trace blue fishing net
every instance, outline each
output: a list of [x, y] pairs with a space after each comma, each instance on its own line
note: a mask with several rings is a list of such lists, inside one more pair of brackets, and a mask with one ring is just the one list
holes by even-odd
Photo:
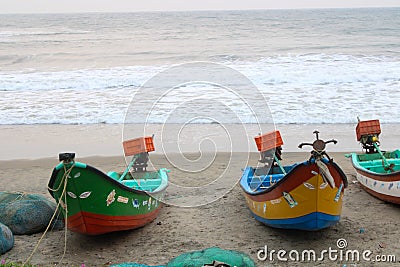
[[229, 250], [224, 250], [220, 248], [216, 247], [212, 247], [201, 251], [197, 251], [183, 254], [171, 260], [167, 265], [167, 267], [191, 267], [214, 266], [223, 266], [252, 267], [256, 266], [254, 262], [250, 257], [243, 253], [237, 251]]
[[3, 254], [12, 248], [14, 244], [14, 238], [12, 233], [10, 229], [6, 226], [5, 225], [0, 223], [0, 255]]
[[166, 267], [164, 266], [159, 265], [157, 266], [151, 266], [142, 264], [134, 263], [123, 263], [119, 264], [112, 265], [109, 267]]
[[[30, 234], [40, 232], [46, 229], [56, 208], [56, 204], [47, 199], [43, 195], [33, 194], [18, 193], [0, 192], [0, 222], [8, 226], [14, 234]], [[63, 227], [62, 219], [59, 215], [56, 225], [58, 229]]]
[[[217, 247], [213, 247], [200, 251], [191, 252], [182, 254], [168, 262], [167, 266], [151, 266], [154, 267], [196, 267], [211, 266], [250, 267], [254, 267], [256, 266], [253, 260], [247, 255], [243, 253], [237, 251], [229, 250], [224, 250]], [[141, 264], [133, 263], [123, 263], [110, 266], [112, 267], [150, 267], [150, 266]]]

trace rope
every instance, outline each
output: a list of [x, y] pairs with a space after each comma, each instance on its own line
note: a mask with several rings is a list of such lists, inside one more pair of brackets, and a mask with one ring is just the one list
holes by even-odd
[[18, 191], [6, 191], [3, 193], [8, 193], [15, 194], [17, 195], [15, 199], [9, 202], [11, 204], [12, 204], [20, 199], [24, 196], [30, 193]]
[[[23, 266], [27, 265], [27, 264], [33, 256], [40, 244], [44, 237], [47, 233], [56, 215], [60, 205], [60, 201], [58, 201], [55, 211], [52, 216], [44, 232], [38, 241], [30, 255], [23, 264]], [[66, 194], [65, 194], [67, 186], [68, 179], [67, 178], [70, 174], [72, 170], [75, 165], [75, 163], [73, 163], [69, 169], [66, 169], [66, 167], [64, 164], [64, 174], [61, 180], [60, 184], [56, 190], [53, 189], [48, 187], [51, 191], [55, 192], [59, 190], [60, 189], [62, 184], [64, 185], [63, 190], [60, 197], [61, 200], [64, 195], [65, 203], [66, 205]], [[66, 214], [65, 219], [65, 225], [64, 246], [64, 251], [60, 261], [59, 264], [61, 263], [66, 253], [66, 249], [67, 241], [66, 243], [67, 233], [67, 206], [65, 209]]]
[[11, 202], [14, 202], [20, 199], [28, 193], [24, 192], [18, 192], [19, 195], [16, 197], [14, 201]]
[[65, 178], [69, 176], [72, 170], [72, 169], [75, 165], [75, 163], [73, 163], [71, 167], [67, 170], [65, 165], [63, 165], [64, 169], [64, 174], [62, 180], [59, 185], [57, 189], [50, 188], [48, 185], [48, 189], [53, 192], [55, 192], [59, 191], [59, 190], [63, 184], [62, 182]]
[[[59, 265], [61, 265], [62, 261], [63, 260], [66, 253], [67, 243], [67, 237], [68, 221], [67, 219], [68, 215], [68, 211], [67, 198], [65, 193], [67, 184], [68, 178], [65, 178], [66, 180], [64, 184], [65, 184], [62, 195], [60, 197], [61, 199], [63, 195], [64, 196], [65, 210], [64, 222], [65, 226], [64, 237], [64, 247], [62, 256], [59, 262]], [[75, 164], [74, 162], [70, 169], [69, 168], [68, 177], [70, 173]], [[66, 170], [66, 168], [64, 164], [64, 173]]]

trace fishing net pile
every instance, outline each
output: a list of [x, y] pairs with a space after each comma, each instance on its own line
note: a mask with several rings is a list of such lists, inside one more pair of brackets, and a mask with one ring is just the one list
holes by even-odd
[[11, 231], [8, 227], [1, 223], [0, 224], [0, 255], [3, 254], [12, 248], [14, 244], [14, 239], [13, 235]]
[[[212, 247], [204, 250], [191, 252], [182, 254], [168, 262], [167, 266], [156, 266], [159, 267], [200, 267], [207, 266], [230, 267], [236, 266], [239, 267], [254, 267], [256, 266], [254, 262], [250, 257], [243, 253], [237, 251], [229, 250], [224, 250], [220, 248], [216, 247]], [[135, 263], [123, 263], [121, 264], [111, 265], [114, 267], [148, 267], [148, 265], [144, 265]]]
[[[35, 194], [0, 192], [0, 223], [2, 223], [10, 228], [13, 234], [31, 234], [41, 232], [45, 230], [56, 209], [56, 204], [47, 199], [43, 195]], [[59, 219], [55, 221], [54, 227], [59, 229], [63, 227], [63, 219], [59, 215]]]

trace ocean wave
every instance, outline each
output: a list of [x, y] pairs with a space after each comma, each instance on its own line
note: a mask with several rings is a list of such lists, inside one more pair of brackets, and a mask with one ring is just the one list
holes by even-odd
[[[400, 58], [385, 56], [330, 54], [304, 54], [266, 57], [255, 61], [247, 61], [228, 56], [223, 64], [243, 73], [262, 93], [276, 123], [354, 123], [357, 116], [368, 118], [380, 118], [383, 123], [400, 123], [400, 117], [393, 115], [400, 113], [400, 106], [397, 102], [400, 97]], [[164, 64], [155, 66], [136, 66], [101, 69], [84, 69], [67, 71], [47, 72], [28, 71], [0, 72], [0, 124], [28, 124], [45, 123], [74, 124], [107, 123], [120, 123], [124, 121], [126, 109], [136, 90], [149, 79], [169, 66]], [[237, 114], [243, 123], [254, 123], [258, 120], [251, 116], [247, 107], [238, 99], [227, 97], [226, 93], [214, 91], [206, 83], [198, 86], [176, 86], [181, 91], [176, 91], [167, 96], [153, 115], [147, 118], [146, 110], [137, 111], [136, 122], [164, 123], [173, 109], [194, 96], [201, 98], [212, 95], [209, 104], [202, 106], [189, 106], [179, 112], [196, 116], [196, 110], [208, 110], [210, 117], [220, 115], [222, 101], [233, 111], [224, 111], [222, 122], [237, 123]], [[183, 123], [182, 118], [175, 117], [167, 123]], [[256, 104], [263, 104], [265, 100], [253, 99]], [[145, 88], [150, 94], [155, 92], [150, 88]], [[176, 73], [177, 79], [181, 73]]]
[[[398, 82], [400, 78], [400, 58], [384, 56], [358, 56], [337, 54], [333, 55], [321, 54], [309, 54], [307, 55], [277, 56], [267, 57], [252, 62], [239, 60], [235, 57], [223, 56], [230, 59], [221, 63], [241, 72], [257, 85], [285, 85], [301, 86], [314, 85], [370, 83], [389, 82]], [[169, 67], [167, 64], [159, 66], [133, 66], [104, 69], [86, 69], [52, 72], [0, 72], [0, 90], [49, 90], [73, 88], [77, 90], [88, 89], [98, 89], [122, 86], [138, 86], [160, 71]], [[6, 60], [16, 60], [15, 58], [7, 56]]]

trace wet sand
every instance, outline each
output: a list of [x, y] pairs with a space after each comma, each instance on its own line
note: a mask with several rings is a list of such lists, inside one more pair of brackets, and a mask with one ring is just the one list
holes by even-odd
[[[172, 124], [151, 124], [146, 126], [139, 124], [124, 125], [120, 124], [95, 124], [91, 125], [0, 125], [0, 143], [1, 147], [0, 160], [27, 159], [35, 159], [56, 157], [59, 152], [72, 151], [77, 153], [77, 157], [104, 156], [122, 156], [122, 141], [146, 135], [154, 135], [156, 154], [165, 154], [183, 152], [213, 151], [222, 152], [257, 152], [253, 138], [260, 132], [265, 133], [276, 129], [280, 130], [284, 143], [284, 152], [295, 152], [308, 151], [298, 149], [297, 145], [302, 142], [312, 142], [315, 137], [313, 130], [319, 130], [321, 139], [328, 140], [333, 138], [339, 141], [336, 145], [329, 145], [328, 151], [334, 152], [361, 151], [361, 147], [356, 140], [355, 128], [357, 124], [279, 124], [275, 125], [235, 124], [222, 125], [206, 124], [188, 124], [184, 125]], [[380, 139], [383, 149], [389, 150], [396, 149], [400, 139], [400, 124], [381, 124], [382, 132]]]

